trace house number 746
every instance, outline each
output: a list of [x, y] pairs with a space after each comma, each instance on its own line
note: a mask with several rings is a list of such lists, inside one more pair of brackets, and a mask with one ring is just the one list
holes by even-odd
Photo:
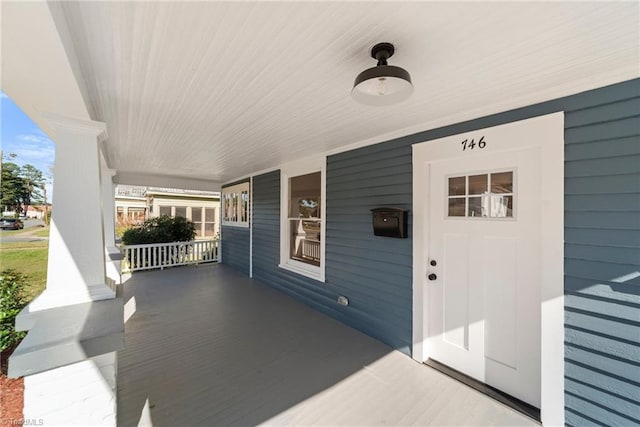
[[466, 139], [461, 142], [462, 147], [464, 152], [467, 148], [468, 149], [472, 150], [477, 147], [481, 149], [485, 148], [486, 146], [486, 140], [485, 142], [484, 137], [483, 135], [477, 143], [476, 143], [474, 139], [470, 140]]

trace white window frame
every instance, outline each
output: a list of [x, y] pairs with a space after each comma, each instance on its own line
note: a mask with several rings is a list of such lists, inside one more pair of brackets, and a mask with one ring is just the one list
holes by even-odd
[[[221, 197], [221, 213], [220, 211], [221, 223], [224, 226], [230, 226], [247, 228], [249, 227], [251, 211], [251, 202], [250, 183], [248, 181], [227, 187], [222, 188]], [[249, 198], [247, 208], [247, 221], [232, 221], [224, 220], [224, 215], [226, 211], [226, 201], [225, 194], [236, 194], [239, 200], [237, 207], [236, 218], [241, 218], [241, 212], [242, 206], [240, 196], [244, 190], [247, 192]]]
[[[216, 207], [207, 206], [203, 206], [197, 209], [201, 209], [202, 220], [202, 224], [201, 233], [203, 239], [211, 239], [215, 237], [216, 233], [216, 222], [217, 216]], [[213, 236], [206, 236], [206, 224], [213, 224]], [[206, 221], [206, 212], [209, 208], [213, 210], [213, 221]]]
[[[279, 267], [321, 282], [325, 282], [325, 270], [326, 222], [326, 156], [321, 158], [307, 159], [288, 164], [282, 167], [280, 171], [281, 175], [280, 194], [281, 198], [280, 211], [280, 262]], [[289, 209], [289, 197], [290, 193], [289, 182], [291, 178], [317, 172], [321, 172], [320, 227], [320, 266], [316, 266], [294, 260], [290, 258], [290, 223], [288, 215]]]

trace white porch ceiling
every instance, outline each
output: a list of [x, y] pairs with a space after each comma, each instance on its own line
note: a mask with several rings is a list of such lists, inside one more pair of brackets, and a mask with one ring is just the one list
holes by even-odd
[[[109, 166], [124, 174], [162, 175], [223, 182], [294, 160], [366, 141], [377, 141], [582, 91], [639, 76], [639, 3], [615, 3], [538, 2], [528, 3], [484, 2], [480, 3], [264, 2], [67, 2], [49, 4], [92, 119], [107, 122], [109, 137], [106, 147]], [[369, 56], [370, 47], [381, 40], [395, 43], [396, 53], [388, 63], [406, 68], [412, 76], [416, 91], [406, 103], [389, 107], [369, 107], [356, 104], [349, 95], [356, 74], [376, 64]]]

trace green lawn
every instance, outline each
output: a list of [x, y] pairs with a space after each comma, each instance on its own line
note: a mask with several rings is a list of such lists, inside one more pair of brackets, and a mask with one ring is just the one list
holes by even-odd
[[28, 232], [33, 230], [30, 228], [22, 228], [24, 229], [16, 230], [4, 230], [0, 231], [0, 236], [11, 236], [20, 234]]
[[49, 237], [49, 227], [45, 227], [31, 234], [34, 236], [39, 237]]
[[39, 242], [20, 242], [0, 243], [0, 270], [11, 269], [26, 275], [29, 284], [26, 292], [30, 301], [44, 290], [46, 282], [47, 261], [48, 253], [48, 241], [43, 241]]
[[5, 236], [13, 236], [28, 233], [35, 236], [40, 237], [49, 237], [49, 226], [44, 227], [40, 227], [31, 227], [18, 230], [4, 230], [0, 231], [0, 237]]

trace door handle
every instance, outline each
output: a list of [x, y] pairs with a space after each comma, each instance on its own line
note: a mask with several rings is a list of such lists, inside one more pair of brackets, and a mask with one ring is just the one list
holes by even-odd
[[433, 273], [432, 273], [427, 276], [427, 278], [431, 281], [435, 281], [437, 279], [437, 275]]

